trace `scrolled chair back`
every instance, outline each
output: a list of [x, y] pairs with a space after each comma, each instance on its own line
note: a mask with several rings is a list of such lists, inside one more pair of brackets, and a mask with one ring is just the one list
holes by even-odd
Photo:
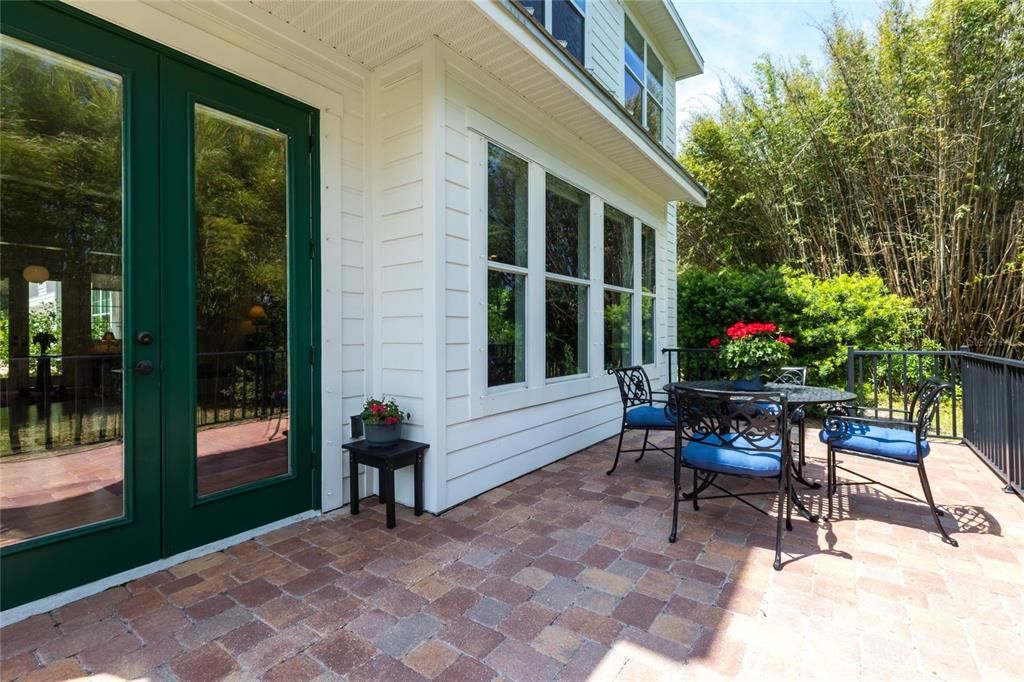
[[765, 451], [778, 449], [784, 434], [787, 406], [785, 396], [776, 392], [736, 392], [679, 388], [673, 391], [666, 410], [676, 424], [677, 437], [681, 440], [718, 445], [725, 443], [731, 447]]
[[915, 406], [912, 402], [910, 413], [916, 424], [916, 432], [918, 440], [924, 440], [927, 436], [929, 426], [934, 419], [940, 405], [940, 397], [943, 392], [954, 389], [952, 385], [936, 377], [930, 377], [923, 382], [914, 401], [921, 400], [917, 405], [917, 414], [914, 413]]
[[805, 386], [807, 381], [807, 367], [799, 366], [782, 367], [779, 374], [772, 383], [779, 384]]
[[621, 368], [612, 368], [607, 370], [609, 374], [613, 374], [616, 379], [624, 409], [640, 405], [651, 405], [653, 401], [653, 395], [649, 377], [641, 365]]

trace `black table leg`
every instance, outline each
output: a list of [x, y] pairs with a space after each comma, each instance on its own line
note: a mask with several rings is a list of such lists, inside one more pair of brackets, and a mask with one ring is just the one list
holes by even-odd
[[350, 510], [352, 515], [357, 515], [359, 512], [359, 495], [358, 472], [358, 467], [354, 454], [350, 453], [349, 457], [350, 479]]
[[390, 529], [396, 527], [396, 522], [394, 482], [394, 470], [383, 466], [380, 471], [383, 482], [386, 499], [386, 527]]
[[417, 454], [414, 466], [414, 512], [417, 517], [423, 515], [423, 452]]
[[382, 469], [378, 469], [378, 504], [386, 504], [388, 500], [388, 495], [385, 489], [384, 478], [384, 474]]

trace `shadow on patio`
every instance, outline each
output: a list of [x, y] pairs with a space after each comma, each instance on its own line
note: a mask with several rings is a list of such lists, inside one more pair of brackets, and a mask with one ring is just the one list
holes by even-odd
[[[1019, 674], [1017, 653], [1024, 648], [1024, 508], [966, 447], [937, 445], [929, 461], [935, 494], [961, 547], [954, 549], [940, 542], [926, 506], [907, 501], [881, 487], [841, 487], [835, 521], [812, 524], [794, 515], [795, 530], [786, 536], [784, 571], [772, 571], [774, 522], [732, 500], [707, 501], [698, 513], [683, 504], [678, 543], [668, 544], [671, 502], [669, 462], [655, 451], [638, 464], [626, 460], [612, 477], [605, 476], [615, 443], [606, 441], [471, 500], [439, 517], [419, 517], [402, 508], [396, 531], [385, 531], [380, 507], [371, 504], [355, 519], [344, 508], [7, 627], [2, 635], [4, 680], [41, 674], [60, 679], [95, 672], [126, 678], [218, 679], [224, 677], [297, 680], [317, 677], [378, 680], [507, 678], [521, 680], [758, 677], [1008, 679]], [[862, 472], [914, 493], [916, 471], [864, 461], [856, 464]], [[824, 453], [814, 442], [810, 474], [820, 477]], [[817, 490], [801, 494], [817, 510], [824, 507]]]

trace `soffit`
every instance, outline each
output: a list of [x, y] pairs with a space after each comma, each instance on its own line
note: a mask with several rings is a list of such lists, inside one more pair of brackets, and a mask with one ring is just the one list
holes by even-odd
[[[542, 44], [518, 41], [495, 23], [493, 7], [467, 2], [422, 2], [408, 1], [378, 2], [322, 0], [248, 0], [276, 21], [282, 22], [372, 70], [435, 37], [473, 62], [625, 170], [667, 200], [682, 199], [703, 205], [705, 192], [651, 139], [622, 130], [620, 106], [612, 100], [598, 107], [581, 87], [568, 87], [566, 78], [545, 65], [536, 51], [549, 49]], [[514, 31], [522, 23], [512, 19]]]

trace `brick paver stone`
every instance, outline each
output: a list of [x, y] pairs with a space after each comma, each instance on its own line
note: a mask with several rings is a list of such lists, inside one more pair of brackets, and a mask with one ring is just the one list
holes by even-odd
[[[94, 673], [125, 679], [264, 680], [513, 680], [786, 679], [835, 671], [843, 679], [1017, 680], [1024, 637], [1024, 503], [1000, 492], [1000, 482], [969, 451], [956, 445], [933, 443], [928, 465], [935, 497], [949, 511], [944, 521], [961, 543], [950, 548], [935, 535], [927, 508], [883, 489], [860, 485], [839, 490], [835, 519], [815, 525], [798, 516], [784, 541], [786, 568], [773, 571], [774, 521], [732, 500], [706, 500], [698, 512], [683, 504], [677, 543], [666, 542], [671, 519], [670, 467], [663, 457], [623, 458], [614, 476], [606, 476], [616, 443], [607, 441], [500, 487], [434, 518], [400, 507], [398, 528], [388, 531], [376, 503], [354, 518], [344, 509], [302, 522], [1, 628], [0, 681], [68, 679]], [[859, 471], [910, 491], [919, 489], [915, 471], [858, 460]], [[812, 435], [806, 475], [822, 479], [824, 449]], [[817, 512], [822, 506], [821, 491], [798, 487], [798, 492]], [[773, 513], [771, 498], [746, 498]], [[673, 434], [661, 433], [654, 440], [669, 445]], [[640, 444], [632, 433], [625, 447]]]

